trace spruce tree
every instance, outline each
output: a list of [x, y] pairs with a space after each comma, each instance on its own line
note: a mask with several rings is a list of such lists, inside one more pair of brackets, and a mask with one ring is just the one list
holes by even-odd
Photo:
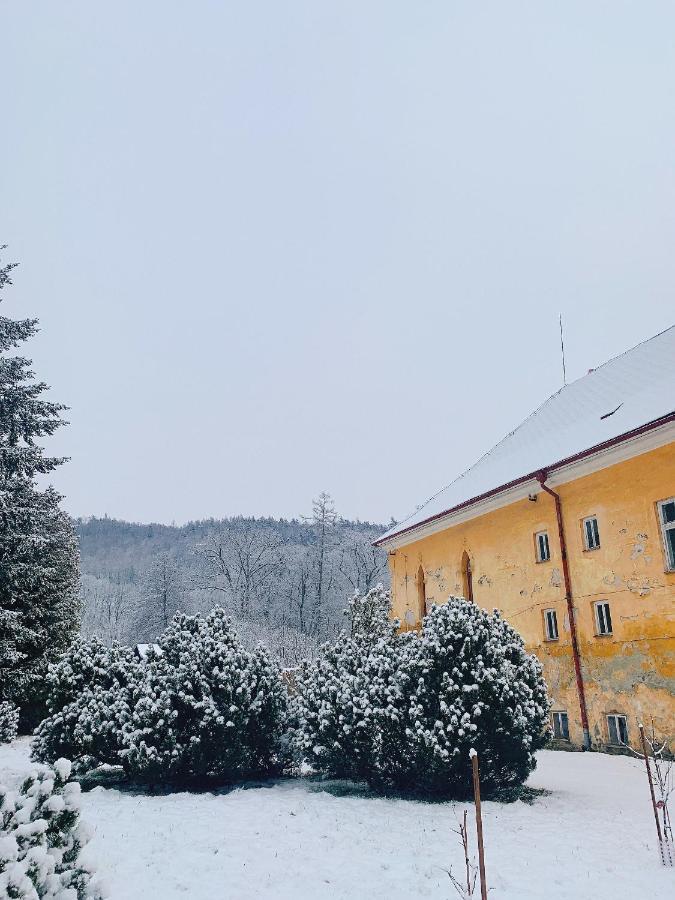
[[[11, 352], [37, 332], [37, 319], [13, 320], [0, 315], [0, 698], [21, 704], [24, 725], [34, 722], [40, 713], [42, 682], [48, 663], [68, 646], [77, 628], [79, 617], [77, 593], [79, 561], [77, 543], [71, 522], [59, 505], [61, 497], [53, 488], [38, 490], [35, 477], [52, 472], [64, 459], [46, 455], [39, 441], [63, 425], [62, 413], [66, 407], [43, 398], [49, 386], [35, 379], [29, 359]], [[0, 265], [0, 291], [11, 283], [11, 273], [16, 264]]]

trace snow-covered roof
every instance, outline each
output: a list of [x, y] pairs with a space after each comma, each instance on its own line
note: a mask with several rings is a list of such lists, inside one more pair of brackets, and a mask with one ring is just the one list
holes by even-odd
[[560, 463], [675, 413], [675, 325], [665, 331], [610, 360], [574, 382], [563, 387], [472, 466], [418, 509], [379, 538], [377, 544], [455, 510], [543, 469], [551, 469]]
[[144, 643], [142, 644], [137, 644], [135, 649], [138, 656], [141, 660], [146, 660], [151, 650], [157, 655], [163, 655], [163, 652], [161, 648], [158, 644], [148, 644]]

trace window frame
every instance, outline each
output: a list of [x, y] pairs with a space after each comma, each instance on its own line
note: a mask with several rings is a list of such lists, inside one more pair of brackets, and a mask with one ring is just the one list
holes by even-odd
[[[551, 714], [552, 722], [552, 736], [554, 740], [563, 741], [570, 741], [569, 730], [569, 717], [566, 710], [553, 710]], [[562, 717], [564, 717], [565, 727], [559, 729], [562, 734], [556, 734], [556, 717], [558, 717], [558, 722], [562, 723]]]
[[[629, 746], [628, 720], [626, 715], [619, 713], [610, 713], [606, 715], [607, 725], [608, 745], [617, 747], [624, 746]], [[610, 720], [614, 720], [614, 729], [617, 739], [616, 741], [612, 739], [612, 728], [610, 724]], [[623, 720], [623, 728], [625, 735], [625, 742], [622, 738], [620, 720]]]
[[[543, 610], [544, 630], [544, 639], [548, 642], [554, 642], [559, 641], [559, 630], [557, 620], [557, 610], [554, 608], [547, 608]], [[549, 624], [551, 620], [548, 614], [552, 614], [555, 627], [555, 635], [553, 636], [550, 632]]]
[[[593, 514], [582, 519], [582, 535], [584, 548], [584, 552], [591, 552], [601, 548], [601, 543], [598, 519], [597, 515]], [[594, 522], [595, 524], [595, 534], [597, 537], [597, 543], [592, 546], [589, 545], [587, 523]]]
[[[550, 541], [549, 540], [548, 531], [545, 529], [534, 533], [535, 551], [535, 559], [537, 564], [544, 563], [550, 561], [551, 557]], [[546, 557], [541, 554], [540, 538], [542, 537], [545, 539]]]
[[[611, 613], [611, 606], [609, 600], [603, 599], [604, 600], [594, 601], [593, 606], [595, 629], [595, 637], [609, 637], [613, 636], [613, 625]], [[600, 608], [606, 607], [606, 613], [603, 611], [601, 620]], [[602, 624], [610, 626], [608, 630], [603, 630]]]
[[667, 532], [671, 531], [675, 531], [675, 521], [666, 523], [664, 518], [663, 509], [665, 506], [675, 502], [675, 497], [671, 497], [656, 502], [658, 523], [660, 528], [664, 558], [666, 572], [675, 572], [675, 547], [672, 551], [672, 557], [670, 547], [667, 540]]

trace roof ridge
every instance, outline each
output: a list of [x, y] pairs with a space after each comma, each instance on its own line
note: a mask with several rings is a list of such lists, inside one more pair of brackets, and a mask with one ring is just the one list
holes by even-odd
[[563, 386], [564, 387], [571, 386], [588, 377], [603, 368], [623, 357], [635, 351], [640, 347], [653, 341], [675, 328], [674, 324], [664, 329], [656, 334], [637, 342], [635, 345], [621, 352], [590, 369], [584, 374]]

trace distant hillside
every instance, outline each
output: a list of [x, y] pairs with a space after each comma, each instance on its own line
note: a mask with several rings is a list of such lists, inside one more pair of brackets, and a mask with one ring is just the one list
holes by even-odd
[[192, 522], [182, 526], [131, 523], [107, 518], [90, 518], [76, 521], [81, 550], [83, 633], [128, 643], [154, 639], [176, 610], [195, 612], [223, 604], [237, 622], [239, 629], [252, 640], [264, 639], [287, 663], [305, 655], [320, 641], [339, 630], [346, 601], [355, 589], [365, 591], [379, 582], [388, 583], [386, 554], [372, 547], [372, 541], [386, 529], [382, 525], [344, 520], [336, 515], [329, 496], [320, 495], [308, 520], [239, 517]]

